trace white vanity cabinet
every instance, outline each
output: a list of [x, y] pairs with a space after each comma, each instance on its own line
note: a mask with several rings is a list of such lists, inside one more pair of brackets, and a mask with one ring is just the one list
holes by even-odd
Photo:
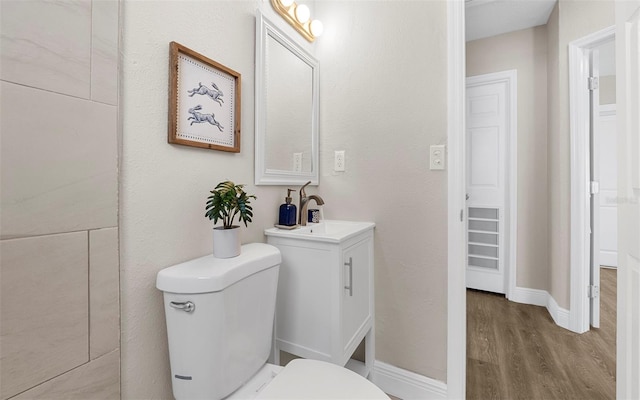
[[[274, 352], [277, 364], [280, 350], [305, 358], [327, 361], [352, 369], [364, 376], [368, 375], [373, 365], [374, 355], [374, 302], [373, 269], [373, 223], [352, 223], [361, 225], [351, 227], [356, 231], [332, 237], [329, 233], [336, 233], [335, 227], [330, 225], [323, 228], [319, 224], [306, 229], [312, 232], [286, 235], [278, 235], [278, 229], [265, 230], [269, 243], [280, 249], [282, 256], [277, 297]], [[351, 356], [363, 339], [365, 339], [365, 363], [351, 360]]]

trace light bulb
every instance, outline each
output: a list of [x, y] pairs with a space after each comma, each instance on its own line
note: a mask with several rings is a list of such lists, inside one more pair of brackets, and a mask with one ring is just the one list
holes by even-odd
[[280, 0], [280, 2], [283, 6], [287, 8], [289, 7], [293, 4], [294, 0]]
[[296, 18], [300, 23], [304, 23], [308, 21], [310, 17], [310, 11], [307, 5], [302, 4], [297, 6], [295, 12]]
[[310, 24], [310, 30], [312, 34], [314, 37], [318, 37], [322, 35], [323, 31], [323, 25], [321, 21], [319, 20], [313, 20]]

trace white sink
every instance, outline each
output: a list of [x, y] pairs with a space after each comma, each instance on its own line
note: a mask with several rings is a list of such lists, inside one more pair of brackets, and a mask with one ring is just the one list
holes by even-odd
[[339, 243], [360, 233], [375, 227], [375, 223], [371, 222], [362, 222], [331, 220], [324, 220], [319, 223], [310, 223], [306, 226], [302, 226], [291, 230], [276, 228], [271, 228], [264, 231], [265, 235], [270, 236], [280, 237], [313, 241], [317, 241]]

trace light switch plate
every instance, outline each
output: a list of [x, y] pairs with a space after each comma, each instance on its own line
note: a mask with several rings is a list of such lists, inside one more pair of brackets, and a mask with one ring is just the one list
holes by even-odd
[[446, 163], [446, 152], [445, 145], [430, 145], [430, 170], [444, 170]]

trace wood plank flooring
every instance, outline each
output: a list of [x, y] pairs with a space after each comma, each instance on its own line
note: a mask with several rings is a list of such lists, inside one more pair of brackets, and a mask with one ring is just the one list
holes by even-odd
[[546, 308], [510, 302], [503, 296], [474, 290], [467, 290], [467, 399], [581, 399], [615, 399], [616, 351], [615, 341], [616, 333], [616, 270], [601, 268], [601, 328], [579, 335], [557, 326], [553, 321]]

